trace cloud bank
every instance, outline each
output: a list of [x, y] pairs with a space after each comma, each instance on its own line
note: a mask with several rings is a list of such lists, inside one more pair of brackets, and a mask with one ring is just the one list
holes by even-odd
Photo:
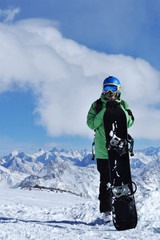
[[129, 56], [119, 55], [108, 55], [104, 53], [99, 53], [62, 36], [59, 30], [56, 29], [54, 22], [40, 19], [30, 19], [17, 22], [13, 24], [0, 23], [0, 92], [17, 89], [32, 89], [35, 94], [37, 106], [35, 110], [40, 116], [38, 124], [42, 125], [47, 131], [50, 136], [59, 136], [65, 134], [74, 135], [89, 136], [93, 135], [86, 125], [86, 119], [87, 113], [91, 105], [100, 95], [104, 78], [109, 75], [113, 75], [120, 79], [122, 86], [122, 98], [128, 102], [135, 116], [136, 121], [130, 132], [137, 138], [160, 139], [159, 133], [160, 128], [159, 124], [160, 114], [160, 110], [156, 107], [160, 102], [160, 73], [147, 62], [142, 59], [135, 59]]

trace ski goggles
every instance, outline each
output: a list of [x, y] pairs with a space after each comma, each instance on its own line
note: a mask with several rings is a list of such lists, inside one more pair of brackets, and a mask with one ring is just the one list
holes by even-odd
[[103, 85], [103, 91], [106, 93], [110, 91], [110, 92], [115, 93], [119, 91], [120, 90], [120, 86], [118, 86], [114, 84], [107, 84]]

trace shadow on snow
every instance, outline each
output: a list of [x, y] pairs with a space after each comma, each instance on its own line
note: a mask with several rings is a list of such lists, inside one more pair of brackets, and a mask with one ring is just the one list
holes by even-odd
[[20, 222], [29, 223], [34, 223], [44, 225], [51, 226], [49, 227], [65, 228], [65, 227], [57, 225], [52, 225], [55, 224], [61, 224], [78, 225], [93, 226], [100, 225], [106, 225], [105, 221], [99, 218], [96, 219], [96, 220], [89, 223], [83, 222], [85, 221], [72, 221], [66, 220], [58, 221], [54, 220], [46, 221], [30, 220], [27, 220], [15, 218], [9, 218], [1, 217], [0, 220], [0, 224], [3, 223], [16, 223]]

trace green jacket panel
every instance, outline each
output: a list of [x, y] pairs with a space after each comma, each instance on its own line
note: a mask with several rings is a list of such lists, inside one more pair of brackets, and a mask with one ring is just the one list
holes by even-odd
[[[102, 105], [102, 109], [97, 115], [96, 110], [96, 101], [92, 104], [89, 110], [87, 117], [87, 124], [90, 129], [95, 130], [95, 157], [101, 159], [108, 159], [108, 152], [106, 146], [106, 140], [104, 127], [103, 118], [104, 114], [106, 110], [106, 104], [108, 100], [108, 99], [105, 98], [103, 94], [101, 94], [101, 100], [103, 104]], [[124, 101], [123, 100], [123, 105], [121, 102], [122, 100], [120, 95], [120, 98], [116, 100], [117, 102], [121, 103], [120, 106], [124, 111], [126, 115], [127, 122], [127, 126], [128, 128], [132, 126], [134, 122], [134, 121], [127, 111], [128, 110], [130, 109], [128, 103]]]

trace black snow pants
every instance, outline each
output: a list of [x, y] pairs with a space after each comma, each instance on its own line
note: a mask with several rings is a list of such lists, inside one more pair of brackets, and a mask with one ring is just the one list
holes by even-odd
[[107, 159], [97, 159], [97, 170], [99, 171], [100, 175], [100, 181], [99, 192], [100, 208], [100, 212], [104, 212], [111, 211], [112, 209], [112, 200], [111, 191], [109, 187], [110, 183], [109, 163], [108, 161], [110, 161]]

